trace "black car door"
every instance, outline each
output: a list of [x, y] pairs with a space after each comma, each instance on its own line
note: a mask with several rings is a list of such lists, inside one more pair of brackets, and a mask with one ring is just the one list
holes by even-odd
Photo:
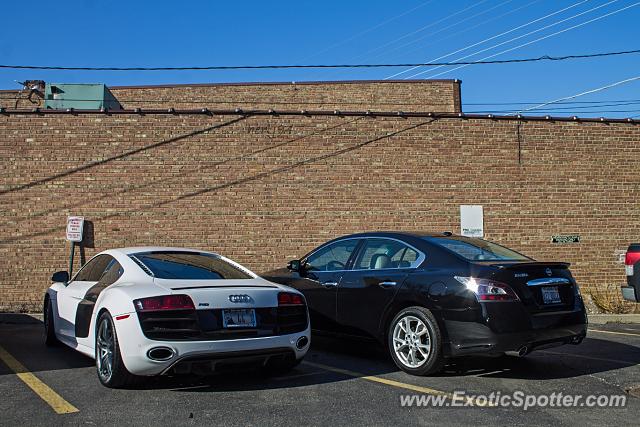
[[404, 243], [397, 240], [384, 238], [368, 238], [360, 250], [352, 269], [343, 275], [338, 291], [338, 322], [345, 333], [373, 336], [377, 338], [380, 331], [380, 325], [387, 307], [391, 304], [398, 290], [412, 269], [421, 263], [424, 257], [421, 253]]
[[311, 324], [312, 329], [336, 332], [337, 300], [337, 290], [344, 274], [348, 269], [360, 239], [347, 239], [330, 243], [321, 247], [302, 260], [303, 267], [298, 274], [298, 278], [293, 279], [291, 284], [305, 295], [309, 309]]

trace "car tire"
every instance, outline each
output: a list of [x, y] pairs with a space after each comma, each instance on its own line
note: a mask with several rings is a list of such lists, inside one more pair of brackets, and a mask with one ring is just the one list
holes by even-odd
[[415, 306], [403, 309], [392, 320], [387, 332], [389, 352], [393, 360], [398, 367], [409, 374], [422, 376], [436, 373], [440, 371], [445, 363], [442, 348], [442, 339], [441, 332], [433, 315], [427, 308]]
[[140, 383], [141, 377], [131, 374], [124, 365], [121, 354], [114, 323], [110, 314], [105, 311], [100, 316], [96, 324], [95, 347], [95, 353], [97, 374], [100, 381], [104, 386], [111, 388], [124, 388], [133, 386]]
[[43, 321], [45, 340], [45, 346], [56, 346], [60, 344], [60, 342], [57, 337], [55, 333], [54, 320], [54, 316], [52, 304], [50, 298], [46, 297], [45, 304], [43, 312]]

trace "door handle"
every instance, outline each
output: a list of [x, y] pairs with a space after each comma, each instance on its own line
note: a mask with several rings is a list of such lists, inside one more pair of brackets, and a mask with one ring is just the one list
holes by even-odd
[[397, 282], [393, 281], [383, 281], [378, 284], [380, 287], [385, 288], [395, 287], [397, 284]]
[[338, 286], [338, 283], [333, 281], [326, 281], [328, 282], [323, 282], [322, 285], [323, 286], [326, 288], [334, 288]]

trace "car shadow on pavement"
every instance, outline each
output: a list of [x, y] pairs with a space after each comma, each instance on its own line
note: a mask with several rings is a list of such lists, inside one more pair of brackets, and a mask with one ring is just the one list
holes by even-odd
[[[277, 375], [270, 375], [268, 371], [263, 371], [256, 369], [239, 369], [206, 377], [158, 377], [141, 387], [146, 388], [166, 388], [176, 392], [222, 392], [292, 388], [351, 380], [359, 375], [382, 375], [398, 371], [397, 367], [390, 361], [384, 349], [375, 342], [322, 336], [313, 336], [310, 350], [302, 363], [288, 373]], [[333, 371], [319, 366], [349, 371], [350, 374]]]
[[[39, 372], [90, 367], [94, 366], [94, 360], [62, 344], [49, 347], [44, 344], [44, 327], [41, 319], [25, 314], [12, 314], [2, 313], [0, 317], [0, 346], [15, 358], [30, 372]], [[0, 361], [0, 375], [15, 374], [12, 370]]]
[[[399, 372], [384, 347], [372, 341], [356, 340], [352, 338], [338, 338], [313, 335], [311, 348], [303, 363], [286, 374], [272, 375], [258, 369], [239, 367], [231, 371], [205, 377], [191, 376], [173, 376], [151, 377], [135, 389], [167, 389], [178, 392], [213, 392], [258, 390], [300, 387], [348, 380], [358, 376], [385, 375]], [[580, 346], [566, 346], [533, 352], [522, 358], [505, 356], [497, 357], [463, 357], [449, 360], [443, 371], [433, 376], [442, 378], [468, 376], [538, 380], [576, 377], [633, 366], [640, 364], [640, 348], [620, 342], [588, 338]], [[3, 314], [0, 318], [0, 345], [17, 359], [31, 372], [39, 372], [94, 367], [93, 360], [65, 346], [48, 347], [43, 344], [43, 326], [40, 320], [24, 314], [9, 315]], [[4, 364], [0, 363], [0, 376], [15, 373]]]
[[622, 343], [592, 338], [586, 338], [581, 345], [575, 346], [570, 345], [535, 351], [523, 357], [508, 356], [492, 357], [465, 357], [453, 359], [438, 376], [443, 377], [468, 376], [533, 380], [557, 379], [577, 377], [629, 367], [640, 364], [640, 348]]

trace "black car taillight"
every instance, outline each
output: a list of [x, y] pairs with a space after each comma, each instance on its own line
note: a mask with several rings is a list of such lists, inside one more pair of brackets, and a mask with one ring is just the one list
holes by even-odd
[[519, 299], [513, 290], [507, 285], [503, 283], [487, 279], [482, 279], [470, 277], [463, 277], [455, 276], [456, 280], [464, 285], [469, 291], [473, 292], [479, 302], [486, 302], [493, 301], [497, 302], [504, 301], [518, 301]]
[[134, 300], [134, 305], [137, 312], [146, 312], [172, 310], [195, 310], [194, 304], [190, 297], [186, 295], [165, 295], [163, 296], [151, 297]]

